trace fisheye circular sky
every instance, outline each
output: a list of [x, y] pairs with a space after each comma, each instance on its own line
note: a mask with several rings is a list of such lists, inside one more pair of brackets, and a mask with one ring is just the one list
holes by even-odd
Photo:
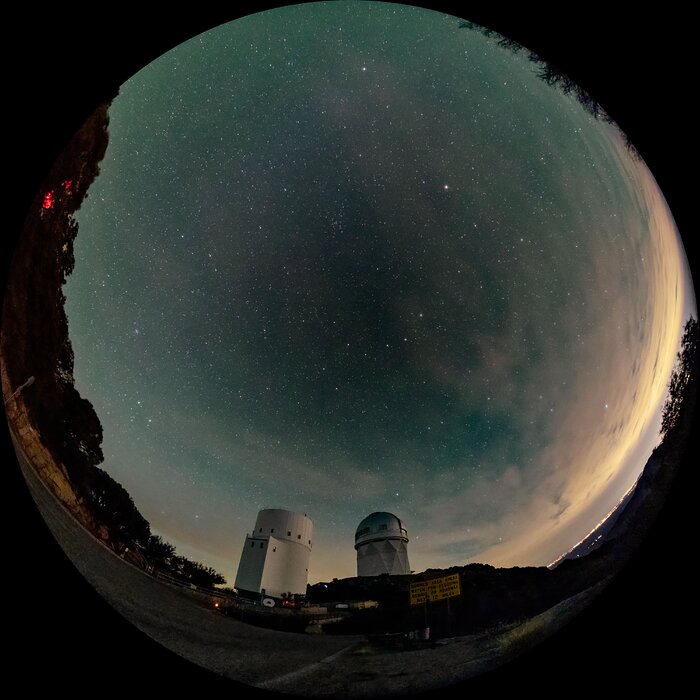
[[647, 166], [630, 154], [617, 128], [591, 116], [574, 98], [542, 82], [526, 52], [515, 53], [447, 15], [409, 6], [348, 2], [292, 6], [248, 16], [194, 38], [146, 67], [123, 85], [110, 110], [109, 144], [101, 171], [77, 217], [76, 264], [65, 290], [77, 388], [94, 406], [104, 427], [105, 470], [125, 486], [152, 527], [185, 554], [219, 570], [233, 583], [241, 547], [260, 507], [284, 507], [308, 513], [316, 527], [309, 581], [355, 575], [354, 530], [368, 512], [394, 511], [407, 525], [412, 570], [480, 561], [500, 565], [549, 564], [591, 531], [631, 487], [658, 439], [659, 416], [684, 320], [696, 307], [679, 235]]

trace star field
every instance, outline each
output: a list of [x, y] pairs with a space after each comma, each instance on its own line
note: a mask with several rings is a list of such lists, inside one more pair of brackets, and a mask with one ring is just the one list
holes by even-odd
[[309, 513], [317, 532], [310, 580], [354, 573], [353, 528], [371, 510], [395, 511], [409, 526], [411, 564], [417, 569], [475, 561], [546, 564], [572, 545], [618, 500], [638, 475], [658, 434], [658, 414], [689, 299], [682, 249], [670, 214], [645, 166], [631, 157], [613, 126], [595, 120], [573, 99], [540, 82], [531, 63], [444, 15], [405, 6], [348, 2], [280, 8], [221, 26], [174, 49], [125, 83], [110, 110], [110, 144], [79, 218], [75, 271], [65, 287], [78, 389], [93, 403], [104, 426], [105, 468], [128, 489], [155, 531], [233, 580], [242, 544], [259, 508], [281, 506]]

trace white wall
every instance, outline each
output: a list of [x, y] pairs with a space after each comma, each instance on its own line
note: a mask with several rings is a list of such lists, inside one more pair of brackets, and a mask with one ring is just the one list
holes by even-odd
[[285, 592], [305, 594], [308, 580], [308, 570], [313, 542], [313, 523], [306, 515], [281, 509], [266, 509], [259, 512], [252, 535], [247, 536], [243, 549], [234, 586], [238, 589], [255, 592], [265, 589], [267, 595], [278, 596]]

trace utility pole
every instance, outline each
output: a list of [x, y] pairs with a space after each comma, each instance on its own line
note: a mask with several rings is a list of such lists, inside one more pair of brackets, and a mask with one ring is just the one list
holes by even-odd
[[24, 389], [33, 384], [35, 380], [35, 376], [31, 376], [21, 385], [3, 402], [5, 406], [9, 401], [20, 393]]

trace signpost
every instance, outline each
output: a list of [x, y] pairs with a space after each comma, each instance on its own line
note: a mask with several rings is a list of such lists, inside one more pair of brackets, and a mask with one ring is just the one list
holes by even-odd
[[411, 583], [409, 587], [410, 601], [410, 605], [419, 605], [461, 595], [460, 576], [458, 572], [447, 576]]
[[448, 629], [452, 628], [449, 598], [461, 596], [460, 573], [415, 582], [409, 584], [410, 606], [423, 605], [424, 611], [425, 639], [430, 638], [430, 628], [428, 610], [428, 604], [435, 601], [446, 600]]

